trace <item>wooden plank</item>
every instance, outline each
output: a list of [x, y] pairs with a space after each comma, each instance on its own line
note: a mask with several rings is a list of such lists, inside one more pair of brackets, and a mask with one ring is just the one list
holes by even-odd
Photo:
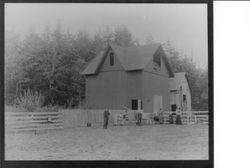
[[[25, 125], [37, 123], [45, 124], [49, 122], [45, 120], [38, 120], [36, 121], [22, 122], [7, 122], [6, 121], [5, 126], [14, 125]], [[51, 122], [53, 123], [63, 123], [63, 120], [55, 120], [53, 121]]]
[[[20, 122], [24, 121], [22, 122], [35, 121], [47, 121], [48, 119], [48, 117], [43, 117], [45, 118], [27, 118], [23, 119], [17, 118], [12, 118], [8, 120], [5, 120], [5, 122]], [[61, 117], [51, 117], [51, 120], [55, 121], [54, 120], [64, 119]]]
[[[61, 121], [53, 123], [43, 123], [45, 122], [41, 123], [25, 123], [21, 125], [22, 124], [16, 125], [16, 127], [31, 126], [51, 126], [59, 124], [63, 124], [63, 122]], [[16, 124], [6, 124], [6, 126], [11, 126]]]
[[18, 116], [25, 115], [23, 116], [30, 115], [63, 115], [63, 113], [61, 112], [5, 112], [5, 116], [14, 116], [12, 115], [17, 116]]
[[[28, 130], [26, 131], [33, 130], [46, 130], [59, 128], [63, 128], [64, 124], [64, 119], [63, 121], [64, 114], [61, 112], [7, 112], [9, 113], [5, 113], [5, 122], [6, 130], [4, 131], [9, 131], [13, 130], [18, 131], [23, 131]], [[47, 120], [49, 116], [52, 121], [50, 124]]]
[[51, 128], [57, 126], [63, 126], [63, 123], [56, 123], [54, 124], [35, 124], [27, 125], [19, 126], [21, 125], [17, 126], [9, 126], [5, 128], [9, 129], [15, 129], [30, 128]]
[[[47, 116], [32, 116], [34, 117], [30, 116], [19, 116], [17, 117], [5, 117], [5, 119], [6, 121], [11, 120], [25, 120], [40, 119], [45, 119], [49, 117]], [[64, 116], [51, 116], [52, 119], [58, 118], [62, 118]]]
[[[19, 121], [9, 122], [5, 122], [5, 125], [18, 124], [23, 124], [38, 123], [50, 123], [46, 120], [36, 120], [32, 121]], [[61, 119], [57, 119], [59, 120], [53, 120], [50, 122], [54, 123], [58, 122], [62, 122], [65, 120]]]

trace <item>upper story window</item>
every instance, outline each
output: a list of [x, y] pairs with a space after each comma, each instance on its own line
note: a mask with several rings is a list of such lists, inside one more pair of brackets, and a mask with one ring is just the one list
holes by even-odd
[[[160, 54], [155, 54], [153, 58], [154, 68], [154, 69], [158, 69], [160, 66], [161, 68], [161, 59]], [[158, 68], [156, 68], [157, 66]]]
[[114, 64], [114, 53], [112, 51], [109, 55], [110, 59], [110, 66], [113, 66]]

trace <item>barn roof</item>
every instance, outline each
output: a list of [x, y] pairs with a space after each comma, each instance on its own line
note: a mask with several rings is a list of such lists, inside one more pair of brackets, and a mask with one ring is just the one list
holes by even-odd
[[[100, 52], [90, 63], [88, 67], [81, 73], [84, 75], [89, 75], [98, 73], [98, 70], [105, 58], [107, 51], [108, 51], [110, 47], [118, 58], [122, 65], [125, 70], [125, 71], [140, 70], [144, 69], [147, 65], [153, 56], [160, 47], [162, 45], [158, 44], [154, 44], [139, 46], [124, 47], [118, 46], [114, 44], [109, 44], [108, 50]], [[166, 55], [164, 55], [164, 60], [167, 67], [170, 73], [170, 76], [173, 76], [173, 74], [167, 60]]]
[[[170, 90], [179, 90], [180, 86], [182, 80], [185, 79], [187, 81], [188, 85], [189, 89], [190, 88], [187, 76], [187, 73], [185, 72], [177, 72], [179, 73], [174, 73], [174, 77], [172, 78], [170, 78]], [[190, 90], [191, 92], [191, 89]]]
[[105, 51], [101, 51], [91, 62], [85, 69], [81, 74], [85, 74], [83, 75], [90, 74], [88, 75], [92, 74], [95, 74], [99, 65], [100, 65], [104, 56]]

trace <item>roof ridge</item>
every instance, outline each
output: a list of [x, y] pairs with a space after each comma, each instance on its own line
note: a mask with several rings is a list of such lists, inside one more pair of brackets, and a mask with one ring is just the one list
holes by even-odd
[[[113, 43], [109, 43], [104, 54], [100, 56], [102, 58], [98, 58], [94, 60], [90, 64], [85, 70], [83, 74], [94, 74], [98, 73], [98, 67], [101, 66], [103, 59], [106, 59], [107, 55], [107, 51], [110, 49], [115, 53], [116, 57], [125, 71], [138, 70], [142, 70], [146, 68], [149, 63], [151, 59], [158, 50], [162, 48], [160, 43], [156, 43], [144, 45], [140, 45], [130, 46], [126, 47], [117, 45]], [[165, 58], [165, 53], [164, 56], [164, 61], [172, 77], [172, 73], [171, 69], [168, 64], [167, 58]]]

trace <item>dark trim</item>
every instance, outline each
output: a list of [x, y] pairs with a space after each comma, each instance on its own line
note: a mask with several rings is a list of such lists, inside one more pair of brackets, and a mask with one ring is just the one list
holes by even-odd
[[209, 94], [209, 167], [214, 167], [214, 116], [213, 118], [214, 113], [213, 98], [214, 97], [213, 92], [214, 92], [213, 87], [213, 1], [208, 1], [207, 10], [207, 15], [208, 25], [207, 23], [208, 29], [207, 35], [208, 37], [208, 76]]
[[0, 122], [0, 159], [0, 167], [4, 167], [4, 162], [3, 162], [5, 158], [4, 153], [5, 155], [5, 141], [4, 137], [5, 133], [4, 111], [5, 107], [4, 98], [5, 98], [4, 91], [4, 79], [5, 81], [4, 74], [4, 64], [5, 60], [4, 55], [4, 35], [5, 37], [4, 31], [5, 33], [4, 26], [4, 13], [5, 11], [4, 4], [1, 0], [0, 3], [0, 41], [0, 83]]
[[208, 3], [212, 1], [213, 0], [116, 0], [118, 1], [112, 0], [3, 0], [3, 3], [39, 3], [131, 3], [135, 4], [146, 3], [156, 3], [160, 4], [165, 3], [183, 3], [187, 4], [187, 3], [191, 4], [196, 3], [194, 4], [200, 3], [198, 4], [204, 3]]

